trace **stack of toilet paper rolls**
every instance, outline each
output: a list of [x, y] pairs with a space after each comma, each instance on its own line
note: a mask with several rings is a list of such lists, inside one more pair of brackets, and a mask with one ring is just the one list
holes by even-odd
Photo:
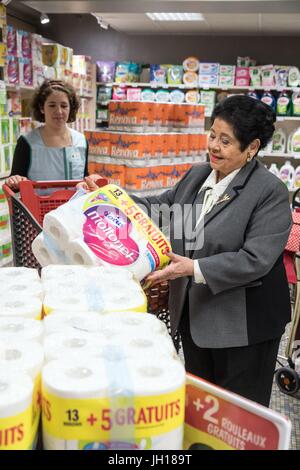
[[142, 209], [120, 188], [114, 185], [107, 185], [93, 192], [79, 196], [45, 215], [43, 226], [43, 232], [32, 242], [32, 251], [39, 262], [43, 267], [52, 264], [111, 265], [130, 270], [141, 281], [147, 274], [168, 264], [169, 260], [167, 254], [171, 249], [168, 241]]
[[42, 374], [43, 414], [42, 418], [44, 448], [48, 450], [79, 449], [182, 449], [184, 413], [184, 396], [185, 372], [164, 324], [154, 316], [147, 314], [141, 315], [135, 312], [110, 313], [106, 315], [84, 312], [69, 313], [55, 312], [45, 319], [45, 339], [44, 343], [45, 363]]
[[46, 315], [56, 310], [68, 312], [77, 311], [85, 311], [101, 313], [106, 313], [116, 311], [127, 311], [147, 312], [147, 299], [141, 286], [130, 271], [107, 266], [103, 267], [70, 266], [50, 265], [42, 269], [42, 281], [45, 293], [44, 302], [44, 312]]
[[9, 317], [21, 317], [35, 319], [41, 319], [43, 296], [44, 293], [40, 278], [36, 269], [25, 268], [21, 267], [15, 268], [9, 267], [0, 269], [0, 316]]

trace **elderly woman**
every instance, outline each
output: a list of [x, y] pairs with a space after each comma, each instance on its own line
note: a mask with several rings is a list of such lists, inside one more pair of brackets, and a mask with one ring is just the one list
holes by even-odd
[[[169, 308], [173, 333], [178, 329], [181, 335], [187, 371], [229, 390], [267, 406], [270, 398], [273, 376], [280, 339], [290, 318], [290, 305], [289, 292], [282, 255], [291, 228], [291, 216], [287, 190], [283, 183], [266, 169], [256, 158], [258, 151], [266, 146], [274, 131], [275, 115], [269, 106], [248, 96], [238, 95], [227, 98], [215, 107], [212, 117], [212, 124], [208, 139], [209, 162], [192, 168], [176, 186], [157, 197], [135, 198], [137, 202], [144, 204], [150, 210], [153, 204], [185, 208], [180, 222], [176, 209], [170, 225], [172, 250], [169, 267], [150, 274], [147, 278], [153, 285], [165, 280], [170, 280]], [[183, 225], [183, 236], [179, 235], [178, 225]]]

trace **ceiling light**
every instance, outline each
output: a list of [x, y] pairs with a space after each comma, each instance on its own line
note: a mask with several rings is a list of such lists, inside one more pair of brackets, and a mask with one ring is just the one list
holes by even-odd
[[156, 21], [204, 21], [204, 16], [200, 13], [177, 13], [163, 12], [161, 13], [146, 13], [146, 14], [151, 20]]
[[47, 14], [46, 13], [42, 13], [40, 17], [40, 20], [41, 24], [46, 24], [50, 22], [50, 20]]

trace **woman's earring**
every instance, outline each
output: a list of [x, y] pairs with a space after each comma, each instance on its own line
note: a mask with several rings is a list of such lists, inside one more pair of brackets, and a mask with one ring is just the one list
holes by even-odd
[[252, 157], [250, 153], [248, 153], [247, 156], [247, 160], [245, 161], [250, 162], [252, 159]]

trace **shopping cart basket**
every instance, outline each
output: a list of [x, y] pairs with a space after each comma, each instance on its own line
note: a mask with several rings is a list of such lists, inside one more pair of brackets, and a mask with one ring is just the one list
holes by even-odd
[[[31, 247], [32, 242], [42, 230], [42, 225], [45, 214], [50, 211], [67, 202], [76, 191], [75, 186], [80, 181], [50, 181], [36, 182], [28, 180], [20, 182], [20, 193], [14, 193], [7, 185], [3, 184], [3, 189], [8, 201], [11, 224], [14, 265], [32, 268], [41, 268], [32, 252]], [[170, 333], [170, 322], [168, 306], [168, 293], [169, 295], [168, 283], [164, 281], [161, 285], [150, 288], [145, 291], [148, 301], [148, 312], [154, 314], [165, 323]], [[54, 189], [56, 190], [49, 195], [39, 195], [36, 191]], [[99, 187], [104, 186], [108, 182], [104, 179], [99, 179], [97, 183]], [[173, 340], [178, 351], [179, 345], [179, 338], [176, 334]]]
[[[300, 360], [300, 199], [300, 187], [293, 195], [292, 203], [293, 215], [293, 225], [285, 253], [285, 263], [292, 294], [291, 297], [293, 314], [289, 332], [289, 336], [285, 351], [285, 356], [278, 356], [277, 361], [282, 367], [275, 371], [275, 380], [280, 390], [284, 393], [294, 396], [298, 395], [298, 391], [300, 387], [300, 377], [296, 369], [296, 362]], [[280, 360], [286, 361], [288, 365], [284, 367]]]

